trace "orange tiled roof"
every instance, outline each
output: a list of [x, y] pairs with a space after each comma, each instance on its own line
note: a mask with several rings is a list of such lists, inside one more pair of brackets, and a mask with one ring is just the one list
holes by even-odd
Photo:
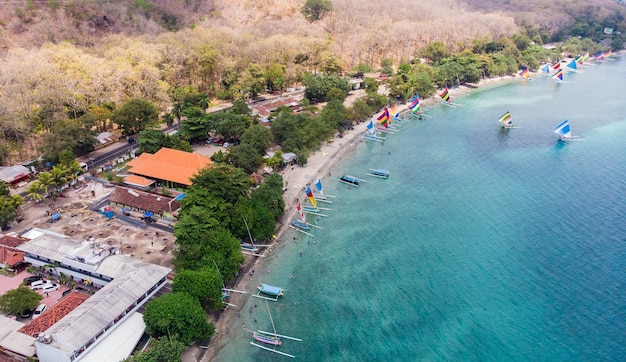
[[4, 245], [10, 247], [16, 247], [20, 245], [25, 242], [24, 240], [11, 236], [5, 235], [0, 238], [0, 245]]
[[0, 245], [0, 263], [7, 264], [10, 266], [13, 266], [24, 260], [24, 252], [11, 247], [3, 246], [5, 245]]
[[41, 316], [24, 325], [24, 326], [17, 331], [35, 337], [40, 333], [44, 332], [64, 317], [89, 298], [89, 295], [77, 292], [72, 292], [55, 305], [41, 314]]
[[150, 179], [149, 179], [136, 175], [130, 175], [124, 179], [124, 183], [146, 187], [150, 185], [155, 181]]
[[128, 171], [133, 174], [143, 176], [150, 178], [169, 181], [184, 185], [191, 185], [191, 178], [202, 169], [212, 164], [211, 159], [203, 155], [165, 148], [159, 149], [159, 151], [152, 155], [144, 153], [138, 158], [128, 163], [131, 167]]

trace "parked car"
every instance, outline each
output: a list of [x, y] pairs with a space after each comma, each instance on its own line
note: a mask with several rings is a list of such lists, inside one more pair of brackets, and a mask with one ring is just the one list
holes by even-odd
[[30, 289], [33, 290], [44, 288], [42, 287], [47, 284], [46, 281], [42, 280], [38, 280], [33, 282], [30, 284]]
[[41, 315], [47, 308], [48, 307], [44, 304], [39, 304], [39, 305], [35, 310], [33, 313], [32, 318], [35, 319]]
[[28, 318], [32, 315], [33, 311], [29, 309], [27, 309], [23, 311], [20, 315], [21, 318]]
[[230, 145], [230, 143], [228, 142], [224, 142], [223, 146], [224, 148], [228, 148]]
[[215, 146], [219, 146], [223, 145], [224, 141], [223, 139], [215, 139], [213, 142], [213, 143]]
[[205, 145], [209, 145], [213, 143], [214, 140], [213, 137], [209, 137], [205, 142]]
[[35, 275], [31, 276], [30, 276], [23, 279], [23, 283], [30, 285], [32, 283], [39, 280], [42, 280], [42, 277]]
[[46, 284], [42, 289], [43, 292], [45, 293], [49, 293], [55, 291], [59, 289], [59, 285], [58, 284], [50, 283], [48, 284]]

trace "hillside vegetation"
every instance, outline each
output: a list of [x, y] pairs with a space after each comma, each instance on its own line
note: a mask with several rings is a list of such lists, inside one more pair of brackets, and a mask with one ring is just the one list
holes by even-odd
[[[538, 49], [529, 49], [529, 44], [563, 39], [569, 34], [596, 37], [605, 26], [626, 28], [617, 4], [611, 0], [506, 1], [400, 0], [332, 0], [332, 10], [318, 21], [309, 22], [302, 13], [304, 0], [23, 0], [3, 0], [0, 9], [0, 157], [3, 164], [15, 164], [46, 153], [57, 153], [68, 146], [64, 142], [69, 134], [79, 142], [71, 147], [74, 152], [88, 150], [93, 139], [85, 134], [110, 129], [111, 112], [128, 100], [135, 98], [154, 102], [163, 112], [173, 105], [186, 103], [181, 94], [187, 92], [204, 94], [206, 98], [229, 100], [252, 97], [266, 90], [279, 90], [303, 81], [304, 75], [312, 71], [333, 74], [382, 68], [389, 74], [403, 62], [403, 76], [390, 86], [397, 97], [404, 97], [433, 81], [438, 85], [447, 84], [449, 79], [459, 79], [460, 64], [472, 64], [472, 69], [461, 81], [473, 81], [478, 77], [514, 72], [519, 65], [535, 67], [539, 60], [550, 58]], [[436, 72], [426, 68], [408, 69], [425, 57], [433, 64], [460, 52], [470, 52], [474, 56], [453, 60]], [[587, 44], [574, 50], [595, 50]], [[406, 83], [421, 83], [420, 88]]]

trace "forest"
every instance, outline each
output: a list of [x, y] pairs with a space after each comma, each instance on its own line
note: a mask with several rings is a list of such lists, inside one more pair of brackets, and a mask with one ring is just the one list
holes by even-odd
[[[106, 1], [60, 1], [12, 0], [0, 9], [0, 47], [3, 66], [0, 70], [0, 163], [7, 165], [23, 163], [41, 156], [54, 165], [62, 150], [70, 150], [78, 155], [89, 151], [94, 145], [93, 135], [104, 130], [123, 129], [121, 107], [132, 98], [147, 101], [156, 106], [158, 122], [171, 120], [173, 106], [181, 102], [180, 89], [190, 89], [205, 96], [207, 105], [222, 101], [249, 100], [266, 91], [279, 91], [302, 82], [307, 74], [314, 73], [345, 75], [366, 70], [383, 71], [389, 75], [396, 70], [404, 71], [403, 82], [407, 82], [407, 63], [412, 69], [446, 65], [449, 70], [460, 64], [481, 64], [479, 70], [464, 72], [467, 77], [433, 71], [426, 71], [437, 87], [455, 80], [475, 83], [476, 77], [514, 73], [519, 66], [537, 68], [538, 62], [555, 56], [543, 54], [538, 46], [547, 42], [568, 40], [571, 35], [602, 41], [604, 27], [623, 29], [624, 23], [621, 7], [610, 0], [541, 2], [531, 1], [515, 6], [506, 1], [422, 1], [419, 5], [407, 0], [384, 2], [346, 0], [232, 1], [190, 0], [172, 3], [164, 0]], [[394, 98], [405, 98], [411, 90], [398, 88], [398, 79], [391, 78], [390, 85]], [[619, 49], [624, 39], [618, 36], [610, 39], [612, 49]], [[320, 4], [327, 9], [318, 13], [306, 12]], [[598, 47], [583, 43], [579, 48], [591, 51]], [[77, 142], [67, 142], [65, 135]]]

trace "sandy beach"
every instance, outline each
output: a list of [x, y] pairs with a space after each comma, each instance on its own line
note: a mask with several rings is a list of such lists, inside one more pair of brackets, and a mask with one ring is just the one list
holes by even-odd
[[[308, 183], [313, 184], [318, 176], [325, 183], [340, 174], [339, 170], [333, 169], [339, 160], [349, 155], [359, 142], [367, 142], [363, 137], [367, 129], [367, 120], [354, 126], [354, 128], [343, 133], [343, 137], [336, 136], [331, 142], [324, 142], [320, 148], [309, 156], [307, 167], [296, 166], [288, 168], [284, 171], [283, 176], [287, 190], [284, 194], [286, 211], [276, 235], [279, 242], [287, 239], [283, 237], [289, 229], [289, 222], [296, 214], [296, 200], [300, 199], [301, 203], [304, 203], [305, 196], [301, 189]], [[228, 333], [230, 329], [238, 327], [237, 310], [230, 308], [220, 313], [215, 320], [215, 333], [201, 361], [212, 361], [218, 349], [228, 342]], [[242, 268], [243, 272], [232, 286], [233, 289], [250, 291], [250, 278], [247, 274], [254, 268], [264, 270], [264, 259], [248, 256]], [[482, 80], [477, 86], [462, 86], [449, 89], [449, 93], [453, 99], [458, 95], [462, 94], [472, 89], [516, 78], [512, 76], [504, 76]], [[351, 92], [343, 104], [350, 107], [353, 101], [364, 95], [363, 91]], [[249, 294], [232, 294], [231, 303], [238, 305], [243, 305]], [[434, 105], [440, 102], [439, 96], [437, 95], [421, 101], [424, 106]], [[398, 105], [399, 112], [405, 112], [408, 108], [408, 103]], [[186, 353], [183, 357], [183, 361], [194, 361], [195, 357]], [[267, 249], [278, 252], [279, 248], [275, 245]]]

